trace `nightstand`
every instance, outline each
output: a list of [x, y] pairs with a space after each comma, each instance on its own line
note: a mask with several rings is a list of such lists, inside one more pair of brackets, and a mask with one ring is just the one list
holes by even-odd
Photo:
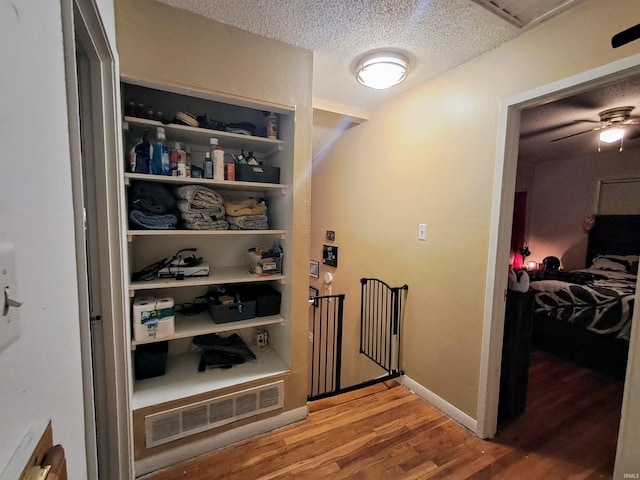
[[498, 417], [498, 423], [499, 427], [511, 422], [525, 411], [527, 394], [529, 360], [532, 326], [534, 292], [530, 291], [523, 293], [510, 291], [507, 293], [502, 357]]

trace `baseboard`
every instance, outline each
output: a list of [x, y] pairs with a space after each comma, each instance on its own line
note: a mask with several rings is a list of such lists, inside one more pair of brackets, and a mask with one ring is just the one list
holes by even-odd
[[156, 455], [135, 462], [135, 473], [136, 477], [150, 473], [188, 459], [193, 458], [230, 445], [268, 432], [305, 419], [308, 415], [308, 406], [286, 411], [279, 415], [238, 427], [215, 436], [196, 441]]
[[406, 375], [402, 376], [402, 384], [407, 388], [442, 412], [446, 415], [472, 432], [477, 435], [477, 420], [471, 417], [443, 399], [439, 396]]

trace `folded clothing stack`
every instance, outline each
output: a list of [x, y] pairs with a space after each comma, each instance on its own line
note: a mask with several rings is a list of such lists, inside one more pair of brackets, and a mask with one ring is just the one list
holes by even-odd
[[153, 230], [176, 229], [178, 218], [175, 209], [175, 198], [171, 191], [161, 184], [153, 182], [147, 182], [142, 181], [134, 183], [131, 190], [129, 214], [130, 223], [132, 228], [153, 229]]
[[198, 185], [186, 185], [176, 188], [174, 192], [177, 199], [177, 207], [180, 213], [183, 226], [188, 229], [201, 230], [225, 230], [229, 229], [229, 225], [225, 220], [225, 211], [223, 198], [216, 192], [210, 188]]
[[230, 201], [230, 200], [225, 201], [226, 220], [229, 224], [229, 228], [235, 230], [266, 230], [269, 228], [268, 223], [268, 218], [266, 214], [267, 207], [264, 201], [259, 202], [254, 199], [250, 198], [248, 199]]
[[197, 350], [201, 351], [201, 356], [198, 371], [202, 371], [213, 368], [230, 368], [234, 365], [245, 363], [246, 361], [255, 360], [256, 356], [244, 342], [238, 334], [234, 333], [227, 337], [213, 333], [194, 337], [193, 344]]

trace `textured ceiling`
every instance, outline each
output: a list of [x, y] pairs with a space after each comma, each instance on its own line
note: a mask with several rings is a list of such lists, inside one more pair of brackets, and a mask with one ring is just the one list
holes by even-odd
[[[410, 89], [503, 44], [552, 16], [576, 5], [584, 0], [156, 0], [267, 37], [272, 38], [313, 51], [314, 59], [313, 87], [314, 105], [321, 103], [336, 112], [366, 112]], [[573, 120], [598, 120], [598, 111], [623, 105], [637, 106], [632, 115], [640, 115], [640, 81], [628, 80], [525, 111], [522, 116], [520, 154], [521, 161], [541, 161], [588, 153], [597, 148], [597, 135], [589, 133], [558, 142], [549, 142], [554, 138], [588, 129], [590, 124]], [[373, 90], [358, 84], [355, 79], [355, 63], [365, 52], [389, 47], [403, 52], [410, 58], [410, 74], [403, 83], [385, 91]], [[315, 154], [336, 135], [337, 125], [344, 120], [338, 115], [333, 115], [333, 124], [322, 125], [318, 120], [314, 125], [314, 150]], [[628, 142], [626, 148], [640, 147], [640, 138]]]
[[[175, 0], [158, 0], [163, 3], [191, 11], [239, 28], [314, 51], [314, 98], [359, 109], [368, 110], [400, 93], [472, 59], [517, 36], [517, 30], [495, 16], [487, 14], [469, 0]], [[405, 52], [410, 59], [410, 74], [405, 82], [386, 91], [372, 90], [357, 83], [354, 74], [354, 65], [359, 57], [369, 51], [383, 48], [391, 48]]]

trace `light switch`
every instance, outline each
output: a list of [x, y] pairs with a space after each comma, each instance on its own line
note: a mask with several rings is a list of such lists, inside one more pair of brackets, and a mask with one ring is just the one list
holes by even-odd
[[19, 298], [17, 291], [15, 263], [15, 247], [11, 244], [4, 243], [0, 245], [0, 282], [2, 301], [2, 314], [0, 318], [0, 352], [4, 351], [7, 347], [16, 341], [20, 337], [19, 320], [19, 308], [22, 303]]
[[418, 233], [418, 240], [426, 240], [427, 236], [427, 225], [423, 223], [421, 224], [419, 224]]

